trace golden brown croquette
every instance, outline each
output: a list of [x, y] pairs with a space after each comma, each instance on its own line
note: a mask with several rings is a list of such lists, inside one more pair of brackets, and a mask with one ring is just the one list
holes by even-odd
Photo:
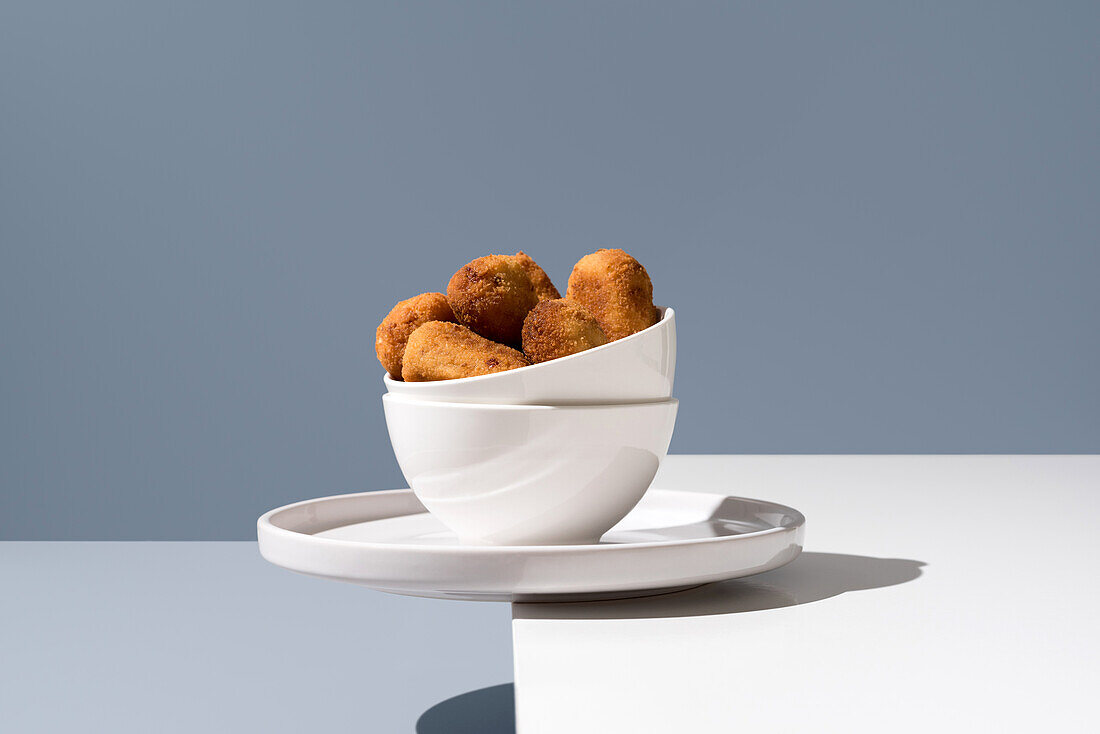
[[608, 338], [595, 318], [577, 303], [562, 299], [542, 301], [528, 314], [523, 325], [522, 336], [523, 351], [533, 364], [543, 362], [574, 354], [609, 342]]
[[653, 325], [657, 320], [657, 310], [653, 303], [653, 286], [647, 271], [637, 260], [621, 249], [600, 249], [578, 261], [569, 278], [566, 298], [579, 304], [593, 315], [611, 340], [617, 340]]
[[424, 293], [400, 302], [392, 308], [376, 330], [376, 353], [379, 360], [393, 379], [401, 379], [403, 354], [410, 334], [421, 325], [430, 321], [454, 321], [454, 316], [445, 296], [441, 293]]
[[402, 375], [405, 381], [413, 382], [456, 379], [505, 371], [526, 366], [530, 363], [521, 352], [482, 337], [462, 325], [438, 321], [426, 323], [415, 330], [408, 339], [404, 357]]
[[520, 345], [523, 320], [538, 301], [534, 286], [524, 269], [513, 256], [490, 255], [476, 259], [459, 269], [450, 280], [447, 289], [447, 299], [457, 322], [490, 340], [511, 345]]

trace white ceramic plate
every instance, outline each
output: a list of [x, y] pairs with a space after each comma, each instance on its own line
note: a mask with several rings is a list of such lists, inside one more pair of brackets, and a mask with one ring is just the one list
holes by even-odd
[[795, 509], [763, 501], [694, 492], [650, 489], [632, 512], [606, 534], [598, 544], [545, 546], [484, 546], [460, 544], [454, 535], [426, 511], [410, 490], [389, 490], [308, 500], [273, 510], [258, 519], [259, 552], [271, 563], [302, 573], [366, 586], [386, 592], [427, 597], [489, 601], [557, 601], [640, 596], [764, 572], [791, 562], [802, 550], [805, 518]]

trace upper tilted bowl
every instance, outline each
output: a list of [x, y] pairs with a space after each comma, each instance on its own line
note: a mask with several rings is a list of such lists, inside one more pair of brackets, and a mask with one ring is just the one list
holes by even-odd
[[408, 399], [447, 402], [535, 405], [623, 404], [667, 400], [672, 394], [676, 357], [675, 311], [670, 307], [659, 307], [659, 321], [649, 328], [613, 342], [565, 357], [509, 371], [460, 379], [425, 382], [405, 382], [385, 376], [384, 382], [389, 393]]

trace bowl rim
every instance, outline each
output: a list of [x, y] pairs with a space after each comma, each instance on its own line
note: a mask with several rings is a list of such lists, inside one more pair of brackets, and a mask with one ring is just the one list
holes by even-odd
[[434, 380], [418, 382], [408, 382], [393, 379], [387, 371], [383, 370], [383, 381], [387, 388], [394, 384], [401, 385], [400, 392], [409, 392], [420, 390], [428, 390], [441, 384], [461, 386], [499, 379], [505, 376], [531, 372], [552, 365], [558, 365], [567, 361], [586, 358], [628, 341], [637, 339], [662, 327], [667, 328], [667, 324], [674, 322], [675, 312], [671, 306], [657, 306], [660, 318], [654, 325], [623, 338], [567, 356], [502, 372], [448, 380]]
[[384, 404], [389, 401], [404, 405], [427, 406], [469, 410], [494, 411], [577, 411], [672, 408], [678, 408], [679, 399], [672, 397], [656, 400], [621, 403], [577, 404], [555, 405], [533, 404], [491, 403], [476, 403], [455, 401], [419, 399], [393, 393], [385, 393], [381, 396]]

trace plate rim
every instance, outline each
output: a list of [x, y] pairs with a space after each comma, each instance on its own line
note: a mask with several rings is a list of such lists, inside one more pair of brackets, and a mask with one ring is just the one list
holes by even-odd
[[271, 509], [257, 519], [257, 540], [266, 533], [296, 542], [316, 542], [332, 547], [354, 548], [385, 552], [419, 552], [446, 555], [470, 555], [475, 556], [508, 554], [512, 555], [571, 554], [638, 550], [726, 543], [763, 537], [772, 534], [796, 531], [805, 526], [806, 518], [800, 510], [775, 502], [714, 492], [653, 488], [646, 492], [710, 496], [743, 501], [772, 507], [783, 512], [792, 521], [765, 529], [731, 535], [632, 543], [549, 545], [448, 545], [363, 541], [321, 537], [316, 535], [279, 527], [270, 520], [278, 513], [305, 505], [358, 497], [377, 496], [415, 495], [411, 488], [401, 488], [339, 494], [303, 500]]

